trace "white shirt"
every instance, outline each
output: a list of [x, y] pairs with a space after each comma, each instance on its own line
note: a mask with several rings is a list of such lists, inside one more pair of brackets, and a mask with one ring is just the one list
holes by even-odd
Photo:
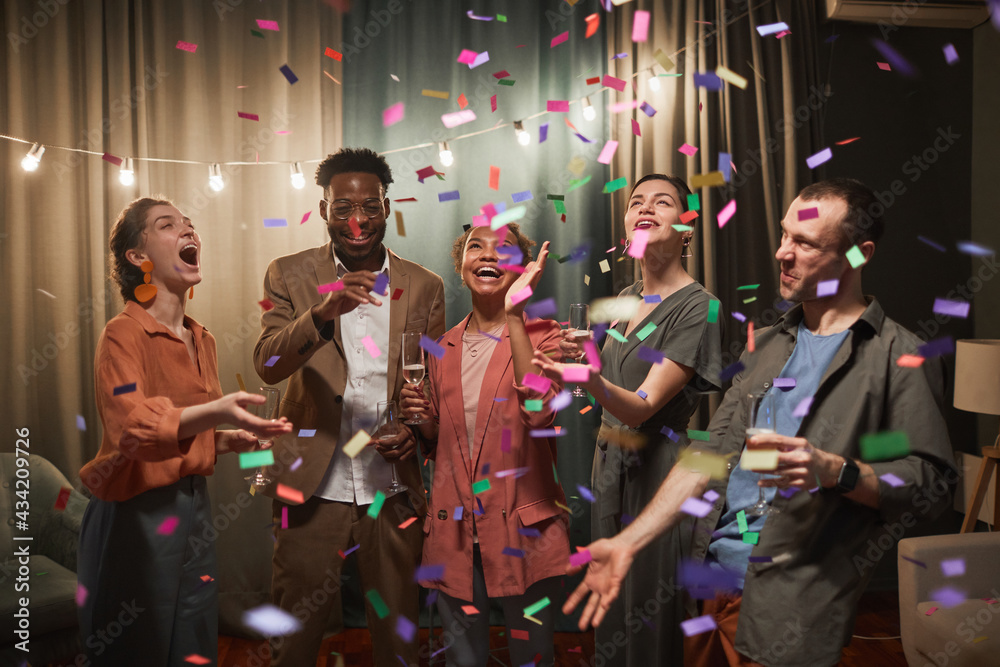
[[[342, 411], [338, 445], [325, 475], [314, 495], [329, 500], [367, 505], [373, 502], [376, 491], [388, 486], [391, 480], [390, 466], [373, 447], [366, 447], [352, 460], [343, 451], [343, 446], [361, 429], [371, 434], [378, 418], [377, 402], [386, 400], [388, 395], [387, 363], [389, 344], [390, 311], [388, 298], [380, 306], [364, 303], [339, 317], [338, 325], [349, 371], [341, 407]], [[374, 359], [362, 340], [369, 335], [381, 353]], [[333, 257], [340, 279], [348, 272], [334, 252]], [[379, 273], [389, 276], [389, 258], [386, 250], [384, 263]]]

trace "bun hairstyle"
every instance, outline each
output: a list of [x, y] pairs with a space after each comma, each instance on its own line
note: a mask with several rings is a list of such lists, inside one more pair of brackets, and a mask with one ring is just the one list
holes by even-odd
[[144, 245], [148, 211], [153, 207], [159, 205], [175, 205], [171, 201], [161, 196], [138, 198], [129, 204], [120, 212], [111, 229], [109, 243], [110, 252], [110, 279], [117, 284], [124, 301], [137, 301], [134, 292], [136, 287], [144, 283], [142, 270], [127, 259], [127, 251], [135, 249], [141, 249]]

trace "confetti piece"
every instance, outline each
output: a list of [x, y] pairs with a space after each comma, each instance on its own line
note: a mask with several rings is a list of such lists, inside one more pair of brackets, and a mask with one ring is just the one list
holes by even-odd
[[627, 186], [627, 177], [621, 177], [605, 184], [603, 191], [605, 194], [614, 192]]
[[316, 429], [300, 429], [298, 433], [298, 437], [314, 437], [316, 433]]
[[272, 367], [276, 364], [279, 359], [280, 361], [280, 355], [274, 355], [266, 361], [264, 365], [267, 367]]
[[715, 74], [721, 79], [741, 89], [746, 89], [748, 82], [746, 78], [723, 66], [718, 66], [715, 71]]
[[953, 338], [949, 336], [939, 338], [929, 341], [918, 348], [918, 353], [925, 358], [930, 358], [947, 354], [953, 354], [955, 351], [955, 344]]
[[368, 507], [367, 514], [371, 519], [377, 519], [386, 499], [385, 495], [382, 490], [377, 490], [372, 502]]
[[490, 165], [490, 169], [489, 182], [488, 187], [493, 190], [499, 190], [500, 167]]
[[934, 313], [964, 319], [968, 317], [971, 304], [963, 301], [936, 298], [934, 303], [933, 310]]
[[202, 656], [198, 654], [190, 654], [184, 658], [184, 661], [191, 664], [200, 665], [206, 665], [211, 663], [211, 660]]
[[964, 558], [955, 558], [953, 559], [948, 559], [940, 561], [940, 566], [943, 574], [947, 577], [961, 576], [965, 574], [966, 570]]
[[698, 174], [691, 177], [691, 188], [696, 189], [703, 187], [711, 187], [720, 186], [725, 184], [724, 175], [720, 172], [715, 171], [705, 174]]
[[935, 606], [936, 607], [930, 607], [925, 613], [926, 616], [930, 616], [940, 608]]
[[810, 396], [803, 399], [799, 402], [793, 411], [792, 416], [798, 418], [804, 417], [808, 414], [814, 399]]
[[88, 593], [87, 589], [81, 584], [78, 583], [75, 594], [75, 601], [77, 606], [79, 607], [83, 605], [87, 599]]
[[404, 102], [399, 102], [390, 106], [384, 110], [382, 115], [384, 127], [388, 127], [397, 123], [404, 119], [405, 111]]
[[953, 587], [946, 586], [930, 591], [929, 595], [931, 599], [938, 600], [944, 608], [948, 609], [959, 605], [967, 599], [966, 593]]
[[525, 553], [523, 550], [514, 548], [508, 546], [503, 548], [502, 553], [504, 555], [520, 558], [525, 558]]
[[491, 487], [489, 479], [484, 479], [477, 482], [473, 483], [472, 488], [474, 495], [490, 490]]
[[610, 164], [611, 161], [618, 147], [618, 142], [613, 140], [608, 140], [597, 159], [598, 162], [604, 164]]
[[526, 300], [533, 294], [530, 284], [511, 296], [511, 303], [516, 304]]
[[303, 461], [302, 457], [298, 457], [290, 466], [290, 470], [293, 471], [297, 470], [301, 465]]
[[806, 159], [807, 165], [810, 169], [814, 169], [820, 165], [832, 159], [832, 151], [829, 147], [824, 149]]
[[718, 320], [718, 315], [720, 306], [720, 302], [717, 300], [709, 300], [709, 309], [707, 317], [707, 323], [716, 323]]
[[598, 30], [600, 23], [600, 16], [598, 13], [594, 13], [587, 16], [585, 20], [587, 27], [585, 35], [585, 39], [594, 35]]
[[706, 72], [702, 73], [696, 72], [694, 75], [694, 82], [696, 87], [704, 88], [709, 91], [721, 91], [723, 86], [722, 80], [718, 75], [713, 72]]
[[569, 562], [572, 567], [579, 567], [586, 564], [592, 560], [592, 555], [588, 549], [583, 549], [570, 555]]
[[776, 23], [756, 26], [756, 29], [761, 37], [782, 32], [790, 31], [789, 26], [783, 22]]
[[418, 517], [411, 517], [397, 526], [401, 530], [408, 527], [416, 521]]
[[569, 102], [564, 100], [547, 100], [547, 111], [552, 112], [569, 112]]
[[540, 412], [543, 408], [544, 404], [542, 399], [532, 399], [530, 400], [525, 400], [524, 402], [525, 410], [529, 412]]
[[78, 430], [82, 431], [86, 431], [86, 423], [84, 417], [80, 415], [76, 415], [76, 426]]
[[737, 514], [737, 521], [739, 529], [740, 534], [744, 533], [748, 530], [748, 526], [746, 517], [745, 510], [740, 510]]
[[[277, 496], [295, 504], [300, 504], [304, 503], [304, 497], [302, 491], [280, 483], [278, 483], [275, 492]], [[282, 527], [287, 527], [287, 521], [285, 521], [285, 525]]]
[[604, 75], [602, 81], [602, 85], [616, 90], [620, 92], [625, 90], [626, 81], [609, 75]]
[[775, 388], [788, 389], [793, 389], [796, 385], [796, 381], [794, 378], [778, 377], [773, 379], [773, 385]]
[[853, 245], [846, 253], [846, 257], [853, 268], [857, 268], [865, 264], [866, 260], [862, 252], [857, 245]]
[[474, 111], [470, 109], [467, 109], [456, 112], [448, 113], [441, 116], [442, 123], [449, 129], [472, 121], [476, 120], [476, 115]]
[[554, 47], [567, 41], [570, 33], [566, 31], [552, 38], [550, 42], [550, 48], [554, 48]]
[[774, 449], [762, 450], [745, 449], [740, 460], [740, 466], [742, 470], [759, 471], [776, 470], [778, 463], [778, 450]]
[[950, 66], [958, 62], [959, 62], [959, 57], [956, 49], [953, 44], [949, 43], [943, 47], [943, 51], [946, 61]]
[[472, 605], [464, 605], [460, 607], [466, 615], [477, 615], [480, 613], [478, 609]]
[[[557, 308], [554, 298], [547, 298], [526, 306], [525, 311], [531, 319], [538, 319], [556, 314]], [[519, 264], [522, 258], [520, 257], [510, 259], [510, 264]], [[512, 250], [519, 250], [516, 246]]]
[[688, 429], [687, 432], [688, 437], [692, 440], [704, 441], [706, 442], [710, 441], [711, 437], [710, 432], [691, 429]]
[[745, 368], [744, 364], [740, 360], [723, 369], [719, 376], [721, 381], [728, 381]]
[[294, 84], [298, 81], [298, 77], [294, 74], [290, 67], [287, 64], [280, 67], [279, 70], [283, 74], [290, 84]]
[[462, 520], [464, 513], [464, 506], [456, 506], [453, 513], [453, 520], [457, 521]]
[[113, 164], [117, 166], [121, 166], [123, 159], [106, 152], [102, 155], [102, 159]]
[[363, 430], [359, 430], [343, 447], [343, 451], [349, 458], [353, 459], [367, 446], [371, 439], [369, 434]]
[[178, 41], [175, 48], [186, 51], [190, 53], [195, 53], [198, 45], [182, 41]]
[[113, 395], [116, 396], [124, 394], [131, 393], [136, 391], [137, 387], [136, 383], [132, 382], [134, 383], [125, 384], [118, 386], [113, 389]]
[[478, 54], [474, 51], [463, 49], [460, 53], [457, 59], [458, 63], [466, 64], [470, 65], [475, 62]]
[[801, 221], [818, 218], [819, 216], [818, 207], [812, 207], [805, 209], [800, 209], [798, 212], [798, 220]]
[[257, 19], [256, 22], [259, 28], [263, 30], [278, 31], [280, 30], [279, 26], [277, 21], [267, 20], [261, 20]]
[[372, 607], [379, 619], [384, 619], [389, 615], [390, 611], [388, 607], [376, 589], [371, 589], [364, 594], [369, 603]]
[[711, 615], [705, 615], [685, 620], [680, 623], [681, 628], [685, 636], [689, 637], [716, 629], [717, 625], [714, 619]]
[[721, 229], [726, 225], [736, 211], [737, 206], [735, 198], [728, 202], [720, 211], [717, 217], [718, 227]]
[[656, 110], [646, 102], [643, 102], [639, 107], [648, 117], [652, 117], [656, 114]]
[[460, 108], [460, 109], [464, 109], [468, 106], [468, 102], [467, 98], [463, 92], [457, 99], [457, 102]]
[[257, 451], [243, 452], [239, 452], [239, 465], [241, 469], [269, 466], [274, 464], [273, 451], [271, 449]]
[[938, 251], [943, 253], [946, 252], [946, 248], [930, 239], [923, 236], [918, 235], [917, 238], [922, 242]]
[[532, 616], [539, 611], [545, 608], [551, 604], [549, 597], [544, 597], [544, 598], [533, 604], [525, 608], [524, 609], [524, 614], [527, 618], [527, 616]]
[[[665, 356], [662, 352], [644, 345], [641, 345], [637, 351], [637, 357], [641, 360], [653, 364], [659, 364], [664, 360]], [[651, 321], [644, 329], [649, 328], [652, 324], [652, 329], [643, 336], [641, 331], [637, 336], [640, 340], [644, 340], [656, 327]]]
[[689, 156], [694, 156], [698, 152], [698, 148], [692, 146], [686, 143], [684, 143], [677, 151]]
[[907, 434], [902, 431], [886, 431], [878, 433], [862, 435], [860, 439], [861, 458], [866, 461], [876, 461], [901, 458], [907, 456], [910, 451]]
[[157, 534], [166, 536], [173, 534], [179, 524], [179, 517], [175, 516], [169, 516], [164, 519], [157, 528]]
[[634, 12], [633, 19], [632, 42], [646, 42], [648, 39], [648, 32], [650, 17], [649, 11], [638, 10]]
[[908, 368], [915, 368], [920, 367], [925, 360], [925, 358], [918, 355], [904, 354], [899, 357], [896, 362], [897, 366]]
[[524, 374], [521, 385], [540, 393], [545, 393], [551, 385], [551, 380], [545, 377], [530, 372]]
[[325, 50], [324, 55], [333, 59], [337, 61], [342, 61], [342, 54], [334, 49], [327, 47]]
[[957, 248], [962, 252], [974, 256], [987, 256], [995, 254], [994, 250], [988, 247], [969, 241], [964, 241], [956, 243]]
[[396, 634], [406, 642], [411, 642], [415, 636], [416, 630], [416, 626], [414, 623], [404, 616], [401, 615], [397, 617], [396, 628]]
[[703, 518], [711, 512], [713, 507], [711, 503], [705, 501], [694, 497], [688, 497], [681, 505], [680, 510], [685, 513], [699, 518]]
[[270, 228], [287, 227], [287, 220], [283, 218], [278, 219], [274, 218], [264, 218], [263, 221], [263, 226], [266, 228]]
[[488, 51], [483, 52], [478, 54], [473, 62], [469, 66], [470, 69], [473, 69], [489, 61], [490, 57]]
[[59, 492], [53, 508], [58, 511], [64, 511], [71, 495], [71, 489], [63, 487]]
[[439, 202], [455, 201], [460, 199], [460, 194], [458, 190], [456, 190], [443, 192], [438, 194], [438, 198]]

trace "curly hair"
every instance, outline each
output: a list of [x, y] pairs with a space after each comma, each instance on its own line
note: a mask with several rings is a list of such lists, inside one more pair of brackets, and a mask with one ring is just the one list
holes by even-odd
[[[517, 223], [507, 223], [508, 230], [514, 233], [519, 248], [523, 256], [521, 265], [525, 266], [533, 259], [531, 249], [536, 243], [524, 234]], [[455, 272], [460, 275], [463, 255], [466, 243], [469, 236], [475, 227], [471, 227], [454, 240], [451, 253], [454, 264]]]
[[337, 174], [356, 172], [368, 173], [376, 175], [382, 183], [384, 193], [388, 191], [388, 187], [393, 181], [391, 169], [385, 159], [373, 150], [366, 148], [341, 148], [337, 153], [329, 155], [319, 165], [316, 172], [316, 183], [323, 188], [324, 196], [329, 196], [328, 190], [331, 178]]
[[127, 251], [135, 249], [141, 249], [144, 245], [144, 239], [147, 223], [147, 214], [152, 207], [159, 205], [174, 206], [173, 202], [161, 195], [136, 199], [128, 204], [119, 214], [112, 227], [109, 240], [110, 256], [110, 279], [117, 284], [124, 301], [137, 301], [134, 294], [135, 288], [144, 282], [144, 275], [140, 268], [128, 260]]

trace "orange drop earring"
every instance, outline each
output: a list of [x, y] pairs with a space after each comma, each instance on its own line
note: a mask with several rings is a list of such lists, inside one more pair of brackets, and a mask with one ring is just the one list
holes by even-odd
[[148, 260], [144, 260], [140, 266], [140, 270], [144, 272], [143, 283], [135, 288], [134, 293], [136, 300], [141, 303], [149, 301], [155, 297], [157, 292], [157, 286], [150, 284], [151, 278], [151, 273], [154, 267], [153, 263]]

